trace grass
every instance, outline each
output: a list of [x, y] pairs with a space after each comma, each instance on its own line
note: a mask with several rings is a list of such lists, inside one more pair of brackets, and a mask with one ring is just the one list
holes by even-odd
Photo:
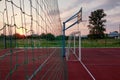
[[[19, 39], [15, 41], [15, 40], [12, 41], [12, 45], [9, 44], [11, 43], [10, 40], [8, 40], [6, 41], [7, 47], [7, 48], [14, 47], [61, 47], [62, 45], [62, 44], [61, 40], [57, 40], [51, 41], [44, 40], [32, 39], [34, 40], [28, 39]], [[0, 48], [3, 49], [4, 47], [4, 41], [2, 40], [0, 40]]]
[[[11, 43], [10, 40], [8, 40], [6, 41], [7, 47], [7, 48], [12, 47], [61, 47], [62, 45], [62, 44], [61, 40], [57, 40], [51, 41], [44, 40], [32, 39], [34, 40], [26, 39], [22, 40], [24, 39], [19, 39], [15, 41], [15, 40], [12, 41], [12, 45], [9, 43]], [[82, 47], [120, 47], [120, 40], [118, 39], [107, 39], [93, 40], [83, 39], [82, 42]], [[4, 40], [2, 39], [0, 39], [0, 49], [3, 49], [4, 47]], [[73, 47], [74, 43], [75, 42], [71, 42], [71, 46]], [[68, 41], [66, 41], [66, 46], [68, 46]], [[78, 46], [78, 41], [76, 41], [76, 45]]]
[[98, 40], [82, 40], [82, 47], [120, 47], [120, 40], [118, 39], [102, 39]]

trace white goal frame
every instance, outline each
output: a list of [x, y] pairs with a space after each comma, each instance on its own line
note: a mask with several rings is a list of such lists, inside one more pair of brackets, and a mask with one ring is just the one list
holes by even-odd
[[[69, 57], [71, 49], [69, 48], [73, 48], [72, 52], [80, 62], [81, 60], [81, 32], [79, 31], [75, 31], [77, 32], [73, 32], [71, 33], [68, 41], [68, 45], [66, 55], [66, 60], [69, 60]], [[77, 57], [76, 50], [76, 35], [78, 35], [78, 55]], [[71, 47], [71, 39], [73, 35], [73, 47]]]

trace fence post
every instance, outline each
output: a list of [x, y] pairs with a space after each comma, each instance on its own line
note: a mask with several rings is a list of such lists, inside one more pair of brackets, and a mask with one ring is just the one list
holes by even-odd
[[66, 53], [65, 46], [65, 23], [63, 21], [63, 30], [62, 43], [63, 45], [62, 50], [62, 54], [64, 58], [65, 56], [65, 51]]

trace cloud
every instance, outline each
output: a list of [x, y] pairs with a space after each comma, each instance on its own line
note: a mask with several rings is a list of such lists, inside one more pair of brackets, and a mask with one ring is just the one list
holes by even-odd
[[[100, 1], [102, 0], [83, 0], [85, 1], [79, 0], [73, 0], [70, 6], [70, 3], [67, 8], [62, 10], [61, 12], [61, 16], [64, 21], [64, 18], [67, 18], [73, 14], [77, 11], [82, 7], [83, 7], [83, 13], [84, 11], [83, 15], [87, 15], [87, 17], [89, 13], [96, 8], [98, 8], [98, 7], [106, 4], [108, 0]], [[66, 6], [67, 6], [67, 5], [66, 4]]]
[[[83, 7], [83, 20], [88, 20], [88, 17], [92, 11], [94, 11], [98, 9], [104, 9], [104, 10], [107, 15], [105, 18], [106, 19], [107, 19], [106, 27], [107, 26], [109, 27], [106, 29], [111, 30], [117, 30], [117, 28], [115, 27], [114, 28], [112, 27], [117, 25], [120, 23], [120, 0], [64, 0], [68, 3], [62, 8], [61, 13], [61, 17], [63, 22], [64, 21], [70, 17], [75, 13], [82, 7]], [[82, 29], [84, 29], [83, 26]], [[87, 27], [86, 30], [87, 32]]]
[[112, 16], [108, 16], [107, 18], [107, 22], [109, 22], [109, 24], [115, 24], [120, 23], [120, 15], [114, 15]]
[[92, 11], [90, 10], [94, 11], [93, 10], [100, 7], [101, 6], [105, 5], [107, 2], [107, 0], [102, 1], [100, 0], [92, 0], [91, 2], [87, 3], [83, 3], [82, 6], [85, 7], [86, 12], [87, 11]]
[[75, 9], [71, 9], [68, 11], [63, 12], [65, 13], [61, 13], [61, 19], [64, 20], [65, 20], [72, 16], [77, 10]]
[[62, 12], [66, 11], [70, 11], [68, 10], [73, 9], [80, 7], [82, 7], [87, 10], [91, 10], [100, 6], [104, 5], [109, 1], [107, 0], [102, 1], [100, 0], [83, 0], [85, 1], [79, 0], [75, 0], [70, 4], [72, 5], [67, 7], [69, 8], [67, 8]]
[[113, 8], [106, 11], [107, 15], [111, 16], [109, 15], [115, 15], [120, 14], [120, 6], [117, 6], [113, 7]]
[[[109, 26], [109, 30], [115, 30], [116, 29], [117, 31], [116, 27], [113, 28], [113, 26], [114, 26], [118, 25], [120, 22], [120, 1], [119, 0], [115, 0], [113, 1], [114, 0], [109, 0], [108, 2], [104, 7], [106, 8], [105, 12], [107, 15], [106, 20], [107, 18], [107, 26]], [[112, 29], [110, 29], [111, 27]]]

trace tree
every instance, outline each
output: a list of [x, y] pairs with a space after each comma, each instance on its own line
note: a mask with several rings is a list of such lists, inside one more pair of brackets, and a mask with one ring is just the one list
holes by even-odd
[[62, 40], [62, 37], [64, 36], [60, 35], [58, 36], [56, 36], [56, 40]]
[[51, 41], [55, 40], [55, 36], [53, 34], [49, 33], [47, 34], [46, 35], [46, 40], [50, 40]]
[[44, 33], [43, 32], [40, 36], [41, 39], [45, 39], [46, 38], [46, 34]]
[[103, 9], [99, 9], [90, 13], [92, 14], [89, 16], [89, 23], [88, 27], [90, 31], [89, 30], [89, 34], [88, 37], [94, 39], [101, 39], [105, 37], [104, 35], [104, 31], [105, 31], [107, 30], [103, 27], [106, 26], [104, 24], [106, 21], [107, 20], [103, 18], [107, 15], [105, 14]]

